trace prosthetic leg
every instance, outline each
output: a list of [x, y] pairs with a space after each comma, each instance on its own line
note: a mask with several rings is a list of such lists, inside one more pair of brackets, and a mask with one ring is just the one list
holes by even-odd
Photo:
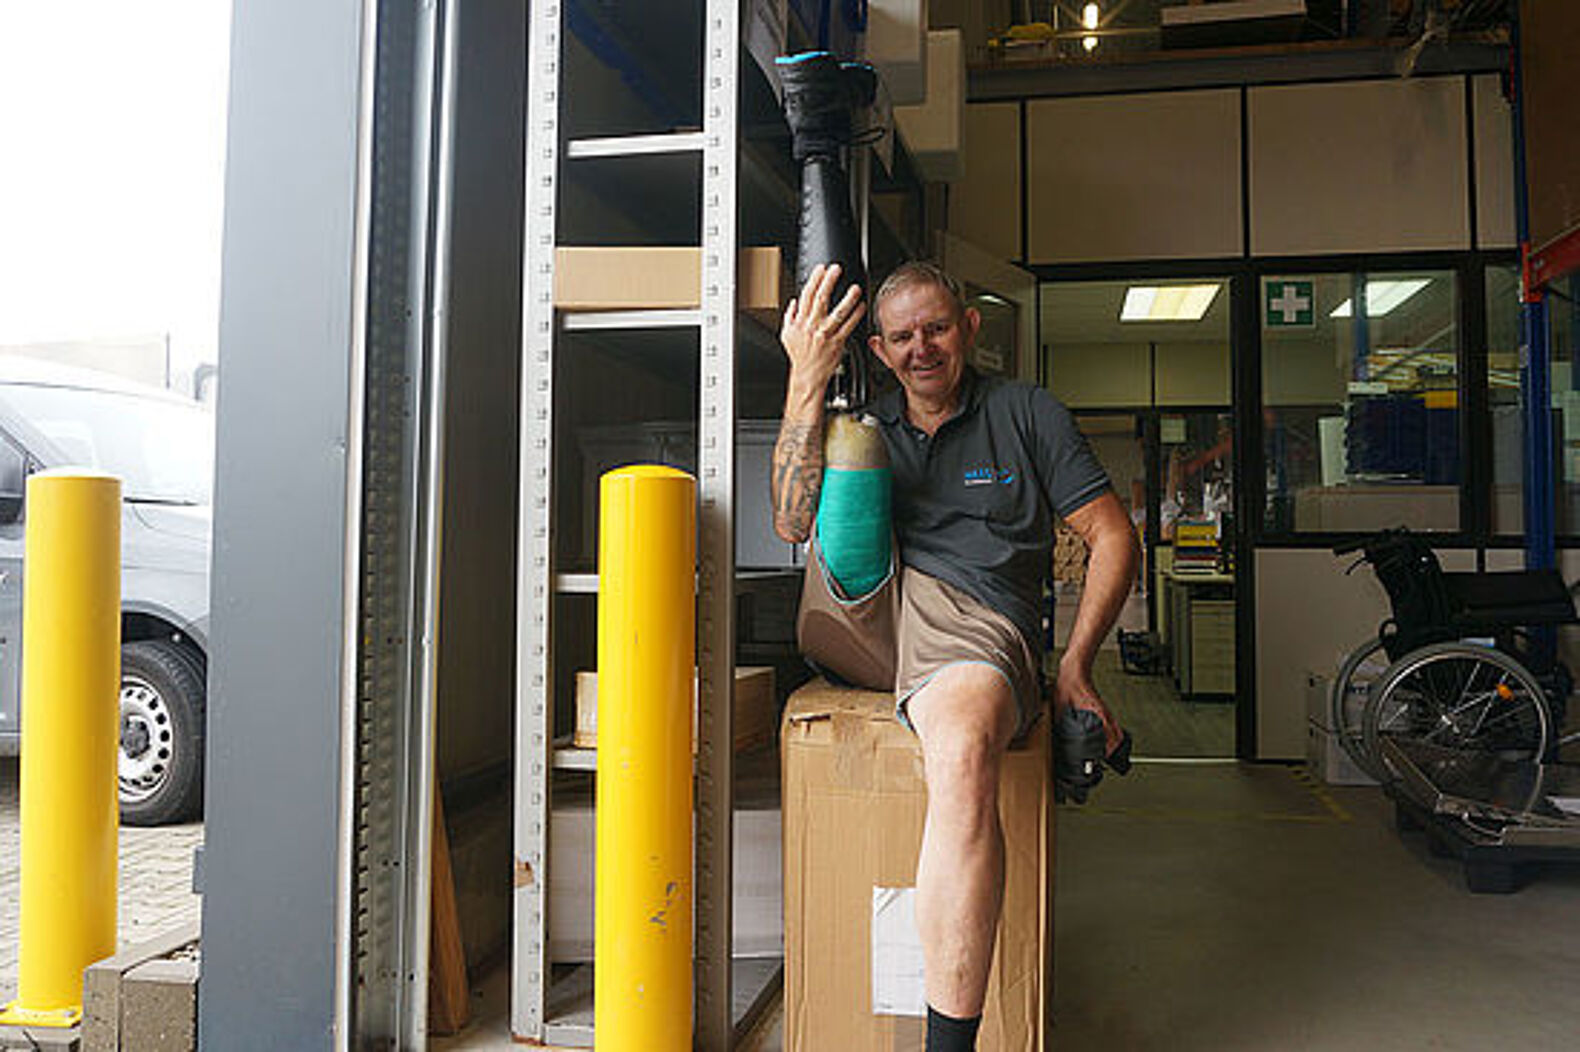
[[[850, 184], [841, 153], [853, 140], [853, 114], [871, 104], [876, 94], [877, 76], [869, 65], [839, 62], [827, 52], [811, 52], [777, 59], [794, 157], [802, 166], [796, 287], [803, 287], [814, 266], [838, 263], [842, 271], [831, 301], [837, 303], [853, 283], [870, 293], [852, 209]], [[818, 550], [840, 598], [856, 602], [876, 591], [893, 572], [889, 469], [885, 447], [874, 423], [858, 412], [870, 396], [865, 326], [854, 334], [828, 392], [824, 476], [816, 522]]]
[[[786, 120], [792, 134], [793, 157], [802, 167], [796, 282], [802, 288], [815, 265], [840, 264], [842, 275], [830, 301], [837, 303], [852, 283], [867, 286], [860, 239], [852, 213], [850, 181], [842, 159], [844, 149], [854, 141], [854, 113], [871, 105], [876, 95], [877, 77], [870, 65], [839, 62], [828, 52], [809, 52], [777, 59]], [[857, 331], [830, 391], [830, 407], [845, 410], [858, 408], [866, 400], [865, 333]]]

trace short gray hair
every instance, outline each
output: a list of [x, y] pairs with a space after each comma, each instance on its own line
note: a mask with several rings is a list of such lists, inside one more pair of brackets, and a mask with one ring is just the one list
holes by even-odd
[[925, 285], [931, 285], [943, 290], [954, 305], [958, 315], [963, 315], [966, 307], [964, 295], [958, 282], [936, 263], [925, 260], [912, 260], [903, 263], [892, 271], [881, 284], [872, 300], [873, 318], [876, 323], [883, 301], [907, 288]]

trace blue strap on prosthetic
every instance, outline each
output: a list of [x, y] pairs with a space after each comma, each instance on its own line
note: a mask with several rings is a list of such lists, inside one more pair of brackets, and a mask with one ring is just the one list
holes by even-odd
[[850, 469], [829, 467], [824, 469], [820, 501], [816, 521], [819, 547], [825, 566], [848, 599], [860, 599], [877, 589], [888, 576], [891, 566], [891, 543], [890, 503], [891, 471], [887, 468]]

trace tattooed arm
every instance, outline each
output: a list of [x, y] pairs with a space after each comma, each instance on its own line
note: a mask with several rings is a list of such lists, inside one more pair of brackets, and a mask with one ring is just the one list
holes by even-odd
[[853, 286], [831, 311], [829, 302], [841, 268], [815, 266], [800, 296], [789, 303], [779, 335], [791, 364], [781, 431], [774, 450], [771, 480], [775, 531], [786, 542], [799, 543], [809, 537], [822, 483], [824, 391], [840, 360], [845, 343], [866, 311], [859, 286]]
[[[821, 489], [823, 462], [823, 391], [817, 388], [810, 399], [787, 396], [786, 411], [773, 455], [772, 480], [775, 531], [781, 539], [794, 544], [805, 541], [809, 536]], [[792, 412], [791, 400], [800, 403], [798, 412]]]

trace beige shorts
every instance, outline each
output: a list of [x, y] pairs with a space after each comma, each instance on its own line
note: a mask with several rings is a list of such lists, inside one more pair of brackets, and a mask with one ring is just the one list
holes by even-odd
[[810, 547], [796, 634], [801, 651], [818, 666], [853, 685], [872, 690], [894, 690], [897, 717], [909, 727], [905, 706], [908, 699], [944, 668], [963, 663], [985, 664], [997, 670], [1011, 686], [1019, 711], [1018, 738], [1034, 725], [1044, 706], [1037, 659], [1012, 621], [958, 588], [913, 568], [899, 565], [876, 590], [860, 600], [844, 599], [831, 579], [815, 543]]

